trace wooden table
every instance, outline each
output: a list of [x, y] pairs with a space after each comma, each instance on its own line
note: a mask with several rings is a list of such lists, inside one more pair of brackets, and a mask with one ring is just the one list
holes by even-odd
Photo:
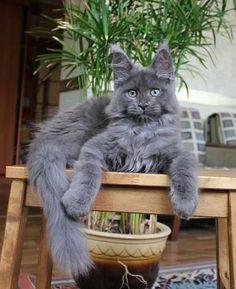
[[[217, 250], [218, 288], [236, 289], [236, 172], [216, 170], [204, 170], [200, 172], [199, 180], [201, 189], [199, 203], [193, 216], [210, 217], [215, 217], [217, 220]], [[160, 174], [117, 173], [113, 172], [103, 174], [103, 186], [96, 199], [93, 209], [103, 211], [119, 211], [174, 215], [168, 195], [169, 187], [169, 179], [167, 175]], [[27, 182], [27, 169], [22, 166], [9, 166], [6, 170], [6, 178], [12, 178], [12, 182], [4, 237], [0, 263], [0, 289], [16, 289], [19, 272], [22, 253], [24, 230], [28, 207], [40, 207], [37, 197], [32, 191]], [[51, 275], [52, 265], [45, 241], [45, 232], [43, 226], [39, 260], [37, 289], [47, 289], [49, 285]], [[73, 171], [68, 171], [69, 175]]]

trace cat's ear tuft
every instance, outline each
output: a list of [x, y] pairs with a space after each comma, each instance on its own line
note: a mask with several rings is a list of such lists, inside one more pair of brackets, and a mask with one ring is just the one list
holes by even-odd
[[125, 53], [119, 46], [113, 45], [112, 47], [111, 45], [112, 59], [112, 66], [114, 81], [115, 85], [116, 85], [120, 82], [125, 80], [128, 78], [133, 67], [133, 65], [131, 61], [127, 55]]
[[166, 41], [160, 45], [160, 46], [155, 56], [154, 57], [153, 62], [151, 66], [155, 71], [158, 78], [162, 78], [172, 80], [174, 80], [174, 69], [172, 59], [170, 54], [168, 45]]

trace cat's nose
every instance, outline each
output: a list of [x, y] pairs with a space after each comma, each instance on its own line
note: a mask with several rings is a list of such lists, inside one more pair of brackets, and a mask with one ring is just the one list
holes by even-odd
[[144, 111], [148, 106], [148, 104], [139, 104], [138, 106]]

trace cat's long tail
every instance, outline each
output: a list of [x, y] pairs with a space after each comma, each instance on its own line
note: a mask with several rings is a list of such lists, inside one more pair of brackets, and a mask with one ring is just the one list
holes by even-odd
[[65, 156], [58, 146], [46, 144], [42, 145], [32, 143], [28, 158], [29, 179], [32, 185], [35, 186], [37, 193], [41, 200], [44, 209], [44, 213], [47, 221], [47, 232], [49, 245], [53, 259], [64, 272], [73, 276], [78, 276], [78, 274], [85, 275], [92, 266], [92, 263], [87, 249], [85, 237], [81, 229], [81, 224], [68, 217], [61, 204], [61, 198], [69, 186], [69, 182], [65, 172], [66, 162]]

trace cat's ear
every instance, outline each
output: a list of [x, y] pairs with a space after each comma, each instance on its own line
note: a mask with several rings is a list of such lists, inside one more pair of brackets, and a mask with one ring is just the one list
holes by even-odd
[[155, 56], [154, 57], [153, 62], [151, 66], [155, 71], [158, 78], [161, 78], [173, 80], [174, 78], [174, 69], [172, 59], [170, 54], [169, 49], [167, 42], [163, 42], [159, 48]]
[[115, 85], [122, 81], [127, 79], [128, 78], [133, 67], [133, 65], [130, 59], [129, 58], [121, 48], [115, 45], [114, 44], [111, 48], [112, 56], [112, 64], [113, 76]]

